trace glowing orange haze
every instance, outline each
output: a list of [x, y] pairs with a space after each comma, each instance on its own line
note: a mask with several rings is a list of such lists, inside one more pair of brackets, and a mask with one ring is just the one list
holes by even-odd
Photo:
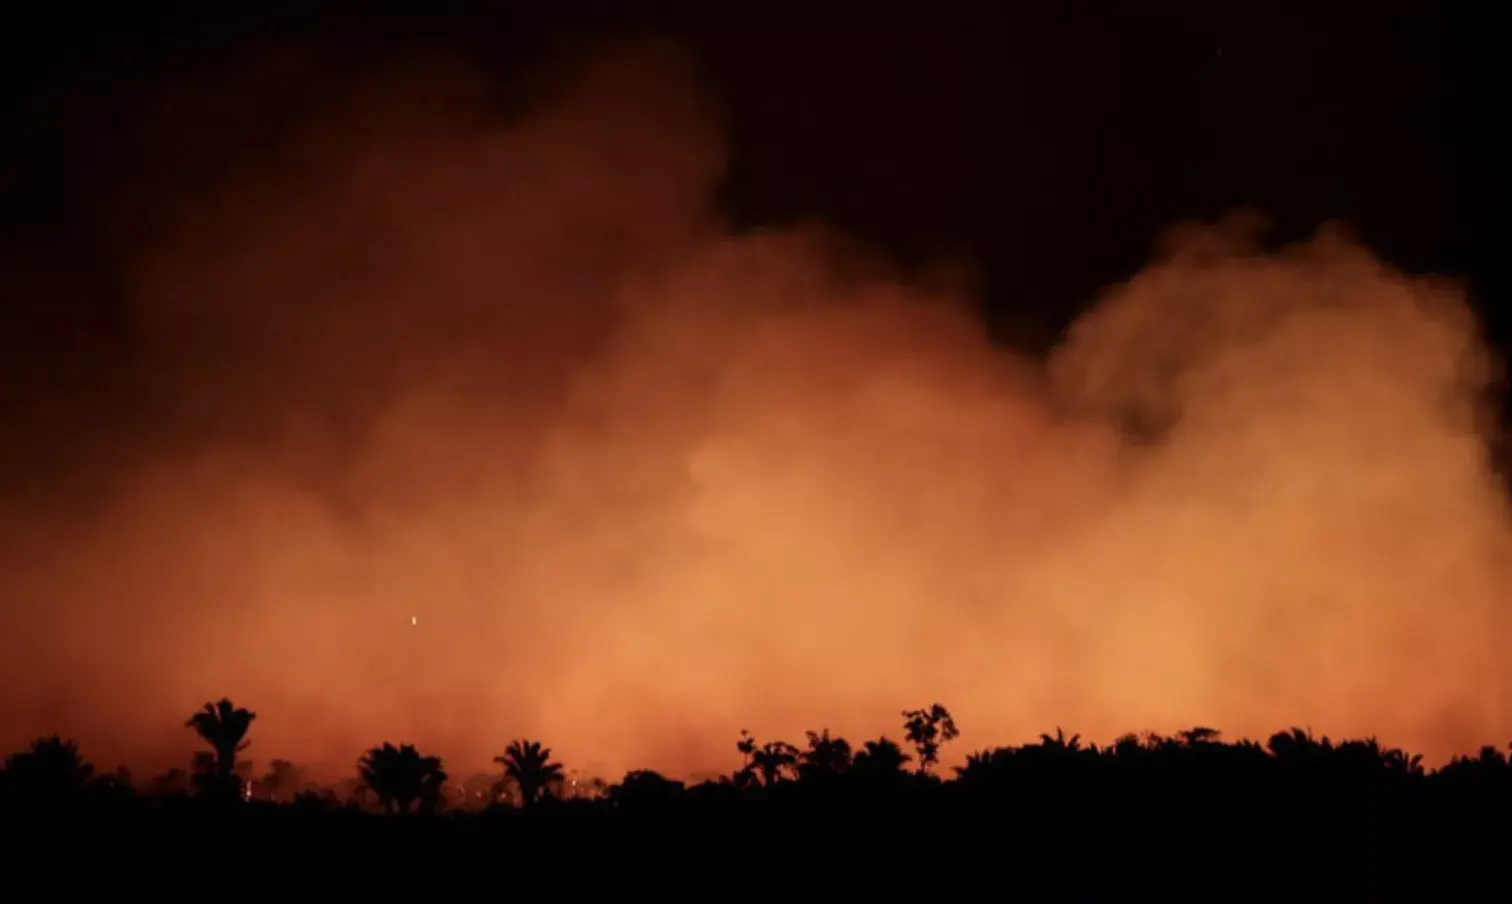
[[0, 643], [2, 741], [12, 750], [42, 731], [76, 735], [99, 763], [180, 764], [194, 744], [183, 718], [222, 694], [258, 711], [252, 757], [290, 757], [345, 776], [366, 745], [413, 740], [465, 774], [519, 735], [543, 738], [572, 766], [684, 770], [730, 767], [739, 729], [798, 740], [806, 727], [897, 737], [900, 708], [945, 701], [966, 730], [956, 750], [1025, 740], [1058, 724], [1093, 738], [1210, 723], [1238, 736], [1304, 723], [1333, 734], [1370, 734], [1438, 756], [1512, 735], [1511, 674], [1500, 665], [1512, 577], [1506, 497], [1489, 467], [1475, 398], [1496, 372], [1460, 294], [1395, 272], [1338, 235], [1265, 256], [1234, 223], [1178, 234], [1150, 267], [1103, 296], [1047, 360], [1021, 359], [988, 344], [964, 291], [891, 271], [820, 229], [736, 236], [722, 226], [711, 199], [724, 161], [718, 116], [678, 54], [650, 45], [548, 71], [506, 120], [462, 70], [418, 62], [385, 78], [316, 76], [287, 61], [174, 97], [158, 128], [166, 146], [213, 127], [199, 106], [314, 96], [309, 113], [262, 162], [230, 171], [214, 195], [156, 204], [157, 226], [130, 237], [128, 281], [142, 341], [139, 375], [157, 421], [136, 427], [154, 454], [115, 457], [105, 493], [87, 508], [9, 504], [0, 516], [8, 627]]

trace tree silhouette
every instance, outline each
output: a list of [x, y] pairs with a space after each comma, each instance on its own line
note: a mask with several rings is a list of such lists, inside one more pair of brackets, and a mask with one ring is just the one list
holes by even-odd
[[607, 798], [612, 805], [619, 807], [635, 807], [646, 808], [664, 806], [681, 796], [686, 788], [683, 782], [669, 779], [659, 773], [649, 770], [635, 770], [626, 774], [619, 784], [607, 787]]
[[773, 741], [765, 743], [751, 754], [751, 765], [760, 776], [763, 786], [770, 787], [796, 771], [801, 752], [793, 745], [782, 741]]
[[214, 763], [213, 779], [206, 780], [216, 793], [230, 797], [238, 797], [241, 789], [236, 770], [236, 755], [251, 745], [245, 737], [256, 714], [244, 708], [235, 708], [229, 699], [223, 698], [217, 703], [207, 703], [201, 711], [195, 714], [186, 722], [186, 726], [194, 729], [213, 749]]
[[1132, 762], [1141, 760], [1148, 752], [1148, 748], [1137, 734], [1127, 733], [1117, 737], [1109, 748], [1115, 757], [1124, 762]]
[[187, 793], [190, 787], [190, 774], [181, 768], [175, 767], [155, 777], [149, 787], [149, 794], [158, 797], [167, 797]]
[[495, 758], [495, 762], [504, 766], [505, 777], [514, 783], [520, 792], [522, 805], [527, 808], [533, 807], [556, 786], [560, 784], [564, 777], [563, 765], [550, 760], [551, 749], [543, 747], [540, 742], [521, 739], [511, 743], [503, 755]]
[[1040, 746], [1046, 749], [1061, 753], [1076, 753], [1081, 751], [1080, 734], [1074, 734], [1068, 738], [1061, 727], [1057, 727], [1055, 735], [1041, 734], [1040, 739]]
[[1294, 727], [1287, 732], [1279, 732], [1271, 736], [1267, 744], [1268, 749], [1277, 760], [1292, 766], [1308, 767], [1321, 762], [1324, 757], [1333, 750], [1333, 745], [1327, 736], [1320, 739], [1314, 738], [1310, 730]]
[[121, 764], [113, 771], [95, 774], [94, 782], [106, 785], [124, 787], [134, 787], [133, 771], [128, 767]]
[[959, 733], [950, 713], [943, 705], [936, 703], [927, 708], [903, 712], [906, 739], [914, 745], [918, 755], [919, 771], [926, 774], [939, 760], [939, 752], [941, 745], [956, 738]]
[[291, 798], [301, 790], [305, 783], [305, 771], [287, 759], [275, 759], [270, 762], [268, 770], [258, 782], [263, 795], [272, 800], [282, 800]]
[[120, 766], [109, 772], [97, 773], [87, 785], [88, 794], [98, 801], [108, 801], [119, 803], [136, 800], [138, 794], [131, 771], [126, 766]]
[[397, 747], [389, 742], [369, 750], [358, 762], [359, 787], [369, 789], [377, 796], [380, 807], [387, 813], [408, 814], [418, 800], [424, 808], [433, 808], [438, 805], [439, 792], [447, 777], [439, 757], [421, 755], [413, 745], [403, 744]]
[[94, 767], [81, 756], [76, 741], [65, 741], [56, 735], [34, 740], [26, 751], [9, 756], [6, 761], [6, 775], [8, 780], [23, 798], [41, 803], [56, 803], [79, 797], [94, 773]]
[[1423, 758], [1421, 754], [1410, 754], [1403, 750], [1396, 748], [1390, 748], [1384, 752], [1384, 760], [1387, 770], [1394, 774], [1404, 776], [1420, 776], [1424, 774], [1424, 769], [1422, 764]]
[[252, 764], [245, 760], [237, 760], [232, 776], [229, 782], [220, 774], [217, 756], [211, 751], [198, 751], [193, 754], [189, 778], [189, 784], [196, 793], [205, 796], [249, 797], [253, 777]]
[[954, 768], [955, 775], [968, 785], [978, 786], [995, 781], [1007, 772], [1015, 751], [1009, 748], [999, 747], [968, 754], [964, 765]]
[[445, 793], [444, 788], [447, 777], [446, 773], [440, 769], [440, 758], [429, 758], [435, 760], [437, 768], [428, 770], [424, 773], [421, 783], [421, 789], [419, 797], [419, 809], [421, 813], [432, 814], [445, 805]]
[[843, 738], [831, 736], [827, 728], [820, 733], [807, 731], [808, 747], [800, 753], [798, 770], [801, 777], [811, 779], [842, 774], [850, 769], [853, 756], [850, 744]]
[[872, 741], [866, 741], [861, 750], [855, 753], [853, 760], [853, 769], [856, 773], [872, 777], [890, 777], [901, 773], [912, 758], [902, 750], [898, 744], [885, 737]]
[[[564, 801], [524, 819], [497, 811], [486, 817], [465, 812], [427, 824], [420, 815], [395, 816], [389, 829], [378, 828], [352, 799], [300, 788], [297, 766], [275, 759], [262, 774], [259, 793], [290, 804], [214, 810], [183, 801], [153, 802], [94, 773], [73, 742], [44, 737], [5, 761], [0, 781], [0, 818], [21, 811], [26, 832], [61, 839], [94, 819], [111, 845], [134, 843], [140, 826], [144, 849], [179, 843], [213, 872], [217, 849], [249, 852], [259, 868], [283, 868], [280, 854], [256, 859], [260, 833], [316, 825], [333, 833], [333, 862], [363, 856], [434, 861], [442, 845], [456, 845], [459, 873], [510, 871], [479, 859], [506, 848], [529, 869], [551, 870], [555, 849], [572, 849], [575, 864], [614, 854], [605, 845], [633, 844], [635, 858], [680, 845], [696, 858], [724, 857], [710, 873], [769, 868], [750, 852], [773, 843], [834, 858], [848, 870], [858, 854], [888, 867], [913, 847], [910, 823], [928, 822], [941, 854], [978, 847], [1005, 851], [1038, 881], [1079, 858], [1138, 868], [1151, 857], [1171, 858], [1173, 879], [1199, 888], [1220, 874], [1262, 875], [1279, 862], [1284, 876], [1264, 875], [1273, 896], [1291, 898], [1297, 882], [1313, 886], [1360, 874], [1372, 888], [1408, 888], [1429, 901], [1441, 875], [1469, 889], [1501, 874], [1507, 813], [1512, 807], [1512, 766], [1505, 746], [1488, 746], [1429, 771], [1418, 757], [1371, 738], [1332, 741], [1298, 728], [1278, 733], [1265, 744], [1224, 741], [1216, 730], [1200, 726], [1167, 734], [1124, 735], [1102, 748], [1058, 727], [1028, 745], [973, 750], [947, 782], [938, 759], [914, 773], [914, 758], [886, 736], [854, 748], [828, 730], [808, 731], [802, 750], [781, 741], [760, 742], [746, 731], [738, 741], [750, 792], [729, 777], [687, 784], [650, 771], [632, 770], [600, 797], [567, 801], [564, 771], [539, 742], [515, 741], [499, 760], [523, 807], [538, 806], [547, 793]], [[428, 814], [443, 808], [443, 788], [453, 787], [437, 758], [423, 756], [411, 745], [383, 744], [364, 753], [352, 781], [388, 814]], [[914, 746], [939, 758], [948, 714], [909, 711]], [[196, 790], [219, 791], [224, 758], [200, 749], [191, 773]], [[465, 800], [496, 800], [499, 770], [464, 784]], [[1113, 879], [1075, 879], [1077, 898], [1117, 891]], [[163, 785], [182, 786], [187, 773], [177, 769]], [[237, 758], [233, 776], [249, 771], [251, 762]], [[212, 707], [210, 734], [222, 721], [220, 708]], [[1425, 842], [1431, 849], [1420, 863], [1411, 859]], [[234, 754], [243, 744], [225, 737]]]
[[368, 804], [369, 799], [375, 794], [369, 785], [364, 782], [360, 775], [345, 778], [339, 781], [332, 790], [335, 795], [344, 802], [360, 809]]
[[757, 772], [754, 763], [754, 757], [759, 743], [748, 730], [743, 729], [736, 745], [742, 756], [742, 765], [735, 773], [733, 777], [735, 785], [740, 788], [746, 788], [754, 784], [757, 780]]
[[1185, 746], [1192, 747], [1217, 742], [1221, 736], [1221, 732], [1213, 728], [1202, 726], [1197, 726], [1178, 733]]
[[223, 791], [229, 793], [219, 774], [216, 755], [210, 751], [196, 751], [192, 756], [189, 781], [191, 787], [197, 794], [212, 796]]

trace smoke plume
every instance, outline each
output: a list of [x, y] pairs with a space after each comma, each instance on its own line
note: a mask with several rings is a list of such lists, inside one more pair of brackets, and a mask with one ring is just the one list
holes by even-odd
[[96, 760], [178, 764], [194, 743], [183, 718], [222, 694], [257, 711], [252, 757], [288, 757], [343, 776], [365, 746], [412, 740], [461, 771], [484, 764], [516, 736], [540, 737], [571, 765], [680, 771], [731, 766], [739, 730], [793, 738], [824, 725], [855, 737], [899, 732], [899, 710], [942, 700], [963, 724], [962, 748], [1026, 740], [1059, 724], [1092, 738], [1205, 724], [1252, 736], [1294, 724], [1408, 745], [1437, 757], [1508, 737], [1511, 676], [1499, 664], [1512, 576], [1506, 496], [1488, 462], [1481, 401], [1499, 373], [1456, 287], [1399, 273], [1330, 226], [1299, 246], [1274, 249], [1245, 217], [1176, 231], [1144, 270], [1096, 299], [1047, 359], [1020, 358], [991, 345], [968, 296], [949, 281], [898, 270], [823, 227], [735, 235], [713, 202], [725, 154], [718, 104], [678, 52], [653, 43], [552, 65], [502, 92], [465, 67], [428, 60], [334, 73], [292, 55], [176, 89], [138, 117], [138, 181], [111, 199], [132, 350], [109, 409], [57, 400], [11, 425], [91, 479], [86, 490], [19, 493], [0, 505], [0, 574], [6, 576], [0, 719], [10, 749], [43, 731], [77, 736]]

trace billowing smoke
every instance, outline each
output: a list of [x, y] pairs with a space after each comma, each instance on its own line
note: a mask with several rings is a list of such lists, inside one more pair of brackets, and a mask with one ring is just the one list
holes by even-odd
[[[1016, 357], [990, 344], [968, 297], [945, 281], [897, 271], [821, 228], [736, 236], [722, 224], [713, 200], [724, 159], [718, 108], [676, 51], [648, 45], [549, 68], [505, 96], [461, 68], [425, 62], [334, 77], [292, 57], [170, 94], [135, 133], [179, 179], [147, 179], [115, 200], [132, 338], [128, 408], [27, 418], [28, 436], [94, 475], [88, 494], [20, 494], [0, 508], [5, 605], [0, 716], [11, 749], [40, 731], [71, 733], [100, 761], [181, 762], [193, 740], [181, 723], [203, 701], [225, 695], [258, 711], [252, 756], [286, 756], [343, 775], [366, 745], [413, 740], [466, 770], [521, 735], [542, 738], [570, 763], [683, 770], [730, 766], [739, 729], [796, 739], [806, 727], [897, 736], [900, 709], [943, 700], [965, 728], [961, 747], [1022, 741], [1058, 724], [1094, 738], [1204, 724], [1253, 735], [1296, 724], [1338, 734], [1372, 734], [1440, 756], [1512, 733], [1511, 675], [1500, 665], [1512, 572], [1505, 494], [1488, 464], [1480, 400], [1498, 372], [1455, 288], [1402, 275], [1328, 228], [1303, 246], [1272, 250], [1244, 218], [1175, 233], [1147, 269], [1098, 299], [1045, 361]], [[228, 152], [253, 136], [257, 155]]]

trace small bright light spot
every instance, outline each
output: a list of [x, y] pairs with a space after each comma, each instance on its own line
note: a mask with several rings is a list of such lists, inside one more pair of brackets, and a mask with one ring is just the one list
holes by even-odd
[[418, 621], [416, 616], [411, 616], [411, 625], [416, 627]]

